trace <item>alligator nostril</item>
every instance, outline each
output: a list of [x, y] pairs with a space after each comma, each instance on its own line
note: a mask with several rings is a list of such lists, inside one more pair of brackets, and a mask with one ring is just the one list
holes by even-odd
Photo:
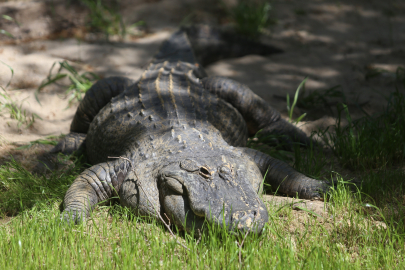
[[250, 231], [260, 234], [262, 230], [264, 225], [267, 221], [265, 219], [268, 217], [262, 214], [259, 209], [254, 210], [250, 209], [251, 210], [241, 211], [237, 211], [232, 214], [231, 219], [231, 224], [229, 224], [231, 229], [233, 230], [237, 230], [245, 232]]
[[231, 174], [231, 169], [230, 168], [226, 166], [222, 166], [220, 169], [220, 172], [226, 174]]
[[205, 178], [210, 178], [212, 174], [212, 173], [208, 167], [206, 166], [207, 167], [201, 166], [203, 167], [200, 167], [199, 171], [200, 175], [204, 177]]

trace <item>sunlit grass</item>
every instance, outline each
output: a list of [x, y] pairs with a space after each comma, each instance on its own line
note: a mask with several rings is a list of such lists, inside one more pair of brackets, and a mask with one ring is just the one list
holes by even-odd
[[35, 269], [39, 268], [52, 269], [130, 269], [139, 268], [154, 269], [158, 268], [201, 269], [237, 269], [241, 268], [266, 269], [270, 268], [305, 269], [343, 269], [347, 268], [382, 269], [399, 269], [404, 267], [404, 228], [387, 224], [373, 222], [377, 214], [359, 211], [363, 204], [361, 192], [353, 193], [341, 183], [331, 192], [328, 213], [321, 218], [302, 211], [298, 216], [288, 207], [278, 211], [279, 206], [269, 206], [270, 218], [261, 236], [249, 236], [242, 249], [242, 265], [238, 264], [239, 249], [236, 243], [240, 239], [218, 227], [209, 228], [200, 239], [189, 234], [179, 234], [178, 241], [186, 245], [190, 251], [183, 249], [162, 226], [154, 221], [134, 217], [128, 209], [117, 206], [99, 207], [87, 223], [74, 226], [67, 226], [60, 223], [59, 199], [49, 203], [39, 202], [29, 209], [25, 210], [6, 224], [0, 225], [0, 269]]
[[66, 168], [64, 172], [55, 172], [50, 175], [46, 176], [45, 175], [39, 176], [34, 175], [25, 169], [18, 163], [14, 160], [0, 167], [0, 215], [14, 215], [22, 211], [35, 207], [42, 206], [62, 199], [68, 188], [78, 174], [80, 169], [80, 163], [76, 162], [71, 166]]

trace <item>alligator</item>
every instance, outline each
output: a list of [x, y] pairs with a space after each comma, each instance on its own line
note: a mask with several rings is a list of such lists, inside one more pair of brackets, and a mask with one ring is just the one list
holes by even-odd
[[[87, 218], [96, 205], [107, 202], [111, 198], [118, 197], [121, 205], [131, 208], [136, 214], [158, 219], [162, 217], [181, 230], [191, 231], [205, 228], [204, 222], [224, 226], [230, 231], [249, 231], [260, 233], [268, 219], [268, 213], [265, 205], [258, 195], [265, 174], [265, 181], [281, 193], [306, 199], [319, 199], [328, 188], [328, 183], [310, 178], [296, 171], [286, 163], [261, 152], [246, 147], [248, 136], [262, 130], [263, 134], [280, 134], [290, 143], [309, 144], [310, 140], [301, 130], [280, 117], [280, 113], [244, 85], [228, 78], [216, 76], [208, 77], [194, 55], [192, 43], [196, 44], [204, 33], [204, 29], [194, 36], [186, 29], [180, 29], [165, 41], [138, 81], [133, 81], [124, 77], [112, 77], [99, 80], [87, 92], [80, 104], [71, 124], [70, 132], [51, 152], [70, 153], [82, 148], [91, 166], [83, 171], [70, 186], [64, 198], [64, 210], [60, 217], [67, 222], [79, 223]], [[274, 48], [252, 42], [251, 51], [243, 52], [238, 44], [230, 44], [226, 50], [215, 49], [217, 56], [232, 51], [237, 54], [274, 52]], [[206, 48], [207, 44], [200, 43], [199, 48]]]

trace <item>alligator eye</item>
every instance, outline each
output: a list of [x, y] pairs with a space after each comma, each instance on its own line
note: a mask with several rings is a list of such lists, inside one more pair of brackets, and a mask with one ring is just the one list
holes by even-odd
[[200, 175], [206, 178], [210, 178], [211, 177], [211, 173], [209, 169], [209, 168], [202, 166], [204, 167], [200, 167], [199, 172]]
[[183, 169], [190, 172], [194, 172], [199, 170], [199, 168], [195, 161], [188, 159], [186, 159], [182, 161], [181, 160], [180, 167]]

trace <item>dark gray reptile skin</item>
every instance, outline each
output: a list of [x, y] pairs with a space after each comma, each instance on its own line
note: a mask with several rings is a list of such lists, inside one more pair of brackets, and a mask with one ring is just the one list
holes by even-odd
[[[253, 228], [253, 232], [260, 232], [268, 219], [266, 207], [257, 194], [264, 174], [268, 170], [266, 181], [283, 193], [304, 198], [318, 198], [321, 190], [327, 189], [326, 183], [309, 178], [295, 171], [285, 163], [252, 149], [245, 148], [248, 135], [262, 129], [266, 132], [286, 135], [290, 141], [308, 142], [308, 138], [298, 129], [280, 118], [279, 114], [247, 87], [232, 80], [220, 77], [206, 77], [205, 72], [196, 61], [185, 31], [180, 30], [172, 35], [164, 44], [138, 81], [133, 82], [126, 78], [114, 77], [101, 80], [88, 91], [78, 109], [71, 126], [71, 133], [56, 147], [54, 151], [71, 151], [80, 147], [85, 140], [85, 149], [89, 162], [94, 165], [81, 173], [71, 186], [65, 196], [63, 218], [78, 222], [88, 216], [95, 205], [104, 202], [113, 196], [119, 196], [121, 204], [131, 208], [140, 215], [157, 217], [156, 211], [170, 219], [171, 223], [189, 231], [202, 228], [204, 220], [221, 224], [225, 223], [229, 230]], [[135, 174], [128, 161], [108, 158], [110, 156], [121, 156], [130, 159], [134, 166]], [[194, 39], [193, 44], [198, 43], [198, 39]]]

